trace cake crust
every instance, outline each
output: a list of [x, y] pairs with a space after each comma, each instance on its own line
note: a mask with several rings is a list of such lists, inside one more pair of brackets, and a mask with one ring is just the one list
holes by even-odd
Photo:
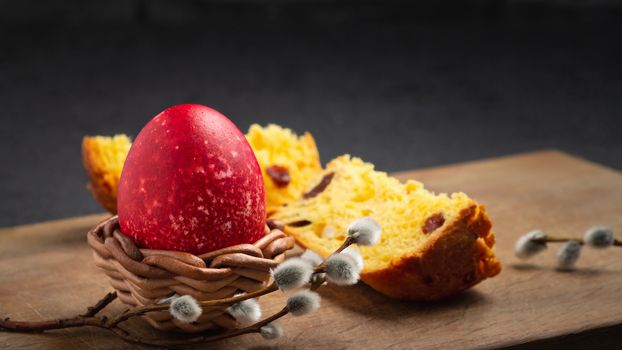
[[472, 206], [463, 209], [457, 218], [442, 229], [434, 232], [427, 238], [422, 248], [417, 251], [413, 251], [411, 255], [399, 257], [393, 260], [387, 268], [364, 272], [360, 275], [364, 282], [384, 294], [393, 298], [405, 300], [437, 300], [458, 293], [471, 287], [485, 279], [497, 275], [501, 270], [501, 266], [491, 249], [495, 241], [495, 237], [491, 230], [492, 224], [482, 205], [473, 204]]

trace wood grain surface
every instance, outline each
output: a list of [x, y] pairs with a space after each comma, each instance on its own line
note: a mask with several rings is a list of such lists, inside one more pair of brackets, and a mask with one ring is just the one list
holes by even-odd
[[[569, 273], [555, 271], [555, 246], [526, 264], [519, 262], [511, 253], [517, 236], [537, 227], [552, 235], [580, 237], [588, 226], [605, 223], [622, 237], [622, 173], [554, 151], [533, 153], [396, 174], [402, 179], [414, 178], [426, 183], [428, 188], [441, 192], [464, 191], [488, 207], [498, 239], [497, 252], [505, 266], [501, 274], [452, 299], [435, 303], [409, 303], [390, 300], [362, 284], [345, 288], [325, 287], [319, 290], [323, 297], [321, 310], [313, 314], [297, 318], [289, 316], [281, 321], [286, 335], [275, 341], [267, 341], [255, 334], [191, 348], [227, 349], [232, 348], [267, 349], [454, 349], [458, 348], [473, 349], [525, 346], [545, 348], [571, 347], [599, 340], [618, 345], [622, 315], [622, 249], [584, 250], [576, 271]], [[68, 316], [81, 312], [111, 289], [104, 275], [95, 268], [85, 237], [86, 230], [106, 216], [96, 215], [0, 230], [0, 316], [33, 320]], [[104, 330], [85, 328], [34, 334], [0, 333], [0, 348], [49, 349], [126, 349], [135, 347], [119, 340]], [[280, 294], [261, 298], [265, 313], [281, 307], [284, 300]], [[158, 335], [138, 320], [129, 325], [143, 334]], [[116, 300], [110, 310], [117, 311], [123, 307]]]

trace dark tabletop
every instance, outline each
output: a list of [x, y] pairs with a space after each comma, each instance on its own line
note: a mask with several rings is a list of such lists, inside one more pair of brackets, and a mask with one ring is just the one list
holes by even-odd
[[51, 12], [21, 8], [0, 16], [0, 192], [0, 227], [101, 211], [85, 189], [86, 178], [79, 155], [82, 135], [125, 133], [135, 136], [143, 125], [164, 108], [179, 103], [202, 103], [220, 110], [245, 131], [251, 123], [278, 123], [300, 132], [308, 130], [315, 136], [324, 162], [345, 152], [360, 156], [386, 171], [410, 169], [546, 148], [557, 148], [622, 170], [622, 11], [605, 7], [542, 7], [510, 2], [500, 5], [494, 2], [454, 8], [438, 5], [431, 8], [397, 3], [263, 2], [236, 4], [201, 2], [134, 1], [127, 8], [110, 10], [58, 8]]

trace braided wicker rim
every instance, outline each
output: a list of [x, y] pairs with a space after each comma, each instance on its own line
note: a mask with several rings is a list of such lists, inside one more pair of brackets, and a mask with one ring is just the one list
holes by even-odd
[[[242, 244], [228, 247], [197, 256], [189, 253], [163, 250], [139, 249], [133, 240], [119, 232], [118, 216], [114, 216], [96, 225], [87, 234], [87, 240], [93, 251], [95, 263], [109, 278], [121, 301], [132, 308], [152, 304], [173, 295], [191, 295], [199, 301], [215, 300], [234, 296], [239, 293], [256, 291], [265, 286], [270, 280], [270, 270], [285, 259], [285, 253], [294, 246], [294, 239], [277, 229], [270, 230], [267, 226], [264, 236], [253, 244]], [[227, 311], [227, 305], [211, 307], [204, 307], [201, 317], [194, 323], [184, 323], [175, 319], [166, 311], [149, 313], [143, 317], [156, 329], [196, 332], [214, 328], [233, 329], [239, 327], [238, 323]]]

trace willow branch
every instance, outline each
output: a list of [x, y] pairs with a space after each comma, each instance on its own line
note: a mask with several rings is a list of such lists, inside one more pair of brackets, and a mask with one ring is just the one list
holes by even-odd
[[342, 244], [333, 254], [337, 254], [342, 252], [345, 249], [351, 245], [355, 243], [355, 239], [351, 237], [348, 236], [344, 242]]
[[9, 318], [0, 319], [0, 330], [14, 331], [19, 332], [38, 332], [48, 330], [79, 327], [86, 326], [93, 326], [102, 328], [106, 328], [106, 317], [95, 317], [96, 314], [116, 299], [117, 295], [116, 292], [111, 292], [107, 294], [94, 305], [88, 308], [84, 314], [69, 318], [38, 321], [14, 321]]
[[[283, 317], [289, 313], [289, 309], [286, 305], [284, 308], [270, 316], [252, 325], [242, 328], [237, 329], [216, 335], [202, 336], [181, 340], [144, 340], [128, 337], [124, 337], [124, 339], [137, 343], [158, 346], [177, 346], [197, 344], [216, 341], [251, 333], [259, 333], [262, 327]], [[320, 277], [313, 282], [310, 286], [310, 290], [315, 290], [322, 286], [325, 281], [325, 277]]]
[[[351, 245], [355, 243], [355, 242], [354, 238], [348, 236], [344, 242], [342, 244], [336, 251], [331, 254], [331, 256], [340, 253]], [[325, 264], [325, 263], [327, 259], [325, 259], [325, 260], [314, 268], [314, 273], [319, 273], [324, 272]]]
[[71, 328], [86, 326], [93, 326], [105, 328], [105, 319], [90, 317], [87, 318], [80, 316], [72, 318], [38, 321], [14, 321], [8, 318], [0, 320], [0, 329], [19, 332], [38, 332], [48, 330]]
[[116, 291], [114, 292], [110, 292], [94, 305], [95, 306], [88, 307], [87, 312], [79, 316], [86, 317], [92, 317], [94, 316], [112, 302], [117, 298], [117, 294]]
[[[547, 237], [537, 238], [532, 238], [531, 241], [537, 243], [543, 244], [550, 243], [561, 243], [571, 241], [575, 241], [579, 243], [580, 245], [584, 245], [586, 244], [584, 240], [582, 239], [571, 238], [559, 237], [553, 237], [545, 236]], [[622, 241], [615, 239], [612, 245], [615, 246], [622, 246]]]
[[[257, 291], [243, 294], [233, 297], [207, 301], [200, 301], [199, 304], [204, 307], [228, 305], [245, 300], [262, 296], [278, 290], [277, 284], [273, 282], [269, 285]], [[143, 315], [150, 312], [165, 311], [169, 309], [170, 305], [168, 304], [153, 304], [151, 305], [143, 306], [128, 311], [128, 312], [120, 314], [108, 322], [108, 326], [113, 327], [133, 317]]]

